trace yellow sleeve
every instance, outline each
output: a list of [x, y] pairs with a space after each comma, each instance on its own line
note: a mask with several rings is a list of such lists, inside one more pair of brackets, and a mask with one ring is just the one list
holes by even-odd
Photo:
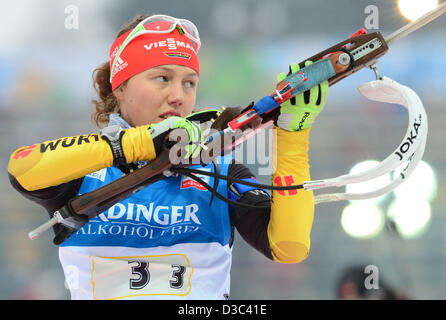
[[[268, 227], [268, 233], [269, 241], [274, 261], [285, 263], [297, 263], [303, 260], [308, 256], [310, 247], [310, 234], [312, 226], [314, 214], [314, 203], [313, 192], [300, 189], [299, 190], [273, 191], [271, 206], [271, 215]], [[273, 163], [276, 169], [272, 176], [272, 184], [281, 186], [301, 184], [305, 181], [311, 181], [308, 162], [309, 136], [311, 128], [295, 132], [286, 131], [280, 128], [276, 127], [276, 138], [273, 147], [274, 161]]]
[[[32, 191], [62, 184], [84, 176], [88, 174], [113, 165], [113, 155], [109, 144], [101, 138], [100, 134], [89, 134], [62, 138], [28, 146], [21, 147], [11, 154], [8, 166], [8, 171], [20, 184], [25, 190]], [[154, 160], [156, 154], [148, 126], [139, 127], [126, 129], [122, 139], [123, 149], [127, 164], [138, 160]]]

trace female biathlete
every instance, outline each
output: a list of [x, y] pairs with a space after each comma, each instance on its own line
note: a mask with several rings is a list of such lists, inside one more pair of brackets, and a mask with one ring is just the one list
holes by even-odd
[[[235, 228], [248, 243], [269, 259], [281, 263], [297, 263], [308, 257], [310, 246], [310, 233], [313, 221], [314, 205], [312, 192], [303, 190], [291, 192], [276, 191], [268, 192], [259, 188], [219, 180], [217, 191], [236, 202], [252, 205], [243, 207], [231, 205], [217, 198], [210, 202], [211, 193], [185, 177], [172, 175], [144, 188], [106, 210], [75, 232], [71, 232], [61, 224], [56, 225], [54, 243], [59, 245], [59, 256], [70, 290], [72, 299], [224, 299], [229, 297], [231, 256]], [[11, 183], [18, 192], [41, 205], [51, 214], [66, 204], [69, 199], [101, 187], [121, 177], [143, 162], [154, 160], [162, 149], [164, 136], [176, 128], [186, 129], [191, 145], [197, 146], [203, 136], [201, 127], [188, 119], [194, 108], [199, 77], [199, 64], [197, 55], [200, 45], [198, 30], [192, 22], [163, 15], [137, 17], [120, 31], [110, 50], [110, 59], [94, 71], [95, 86], [100, 99], [95, 102], [94, 119], [102, 132], [58, 139], [19, 148], [10, 157], [8, 170]], [[314, 119], [324, 106], [329, 85], [325, 82], [282, 104], [279, 116], [275, 123], [277, 138], [273, 147], [277, 154], [272, 180], [274, 185], [291, 181], [297, 185], [309, 179], [308, 150], [310, 128]], [[214, 161], [199, 169], [249, 181], [256, 181], [249, 169], [227, 156], [220, 156]], [[300, 66], [292, 63], [289, 72], [296, 72]], [[189, 157], [196, 156], [196, 149], [187, 153]], [[286, 77], [282, 72], [276, 80], [281, 81]], [[213, 185], [212, 176], [208, 182]]]

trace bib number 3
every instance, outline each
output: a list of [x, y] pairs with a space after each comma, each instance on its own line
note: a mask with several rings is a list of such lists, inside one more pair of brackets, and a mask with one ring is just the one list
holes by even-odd
[[137, 275], [139, 275], [139, 279], [130, 279], [130, 284], [129, 286], [131, 290], [137, 290], [142, 289], [149, 283], [150, 279], [150, 273], [148, 268], [149, 264], [148, 262], [134, 261], [128, 261], [129, 265], [130, 264], [136, 263], [138, 265], [130, 267], [132, 270], [132, 274]]
[[190, 280], [193, 270], [187, 257], [183, 255], [175, 254], [170, 255], [129, 257], [89, 257], [92, 261], [92, 275], [91, 280], [93, 287], [93, 295], [95, 299], [120, 299], [141, 296], [151, 296], [164, 295], [183, 296], [188, 295], [191, 289]]
[[[132, 274], [140, 276], [136, 279], [130, 279], [129, 286], [130, 290], [139, 290], [145, 288], [149, 284], [150, 280], [149, 262], [135, 261], [128, 261], [128, 264], [134, 264], [131, 266]], [[173, 270], [172, 275], [173, 280], [170, 280], [170, 288], [179, 289], [183, 286], [184, 282], [184, 275], [186, 270], [185, 266], [172, 264], [171, 266]]]

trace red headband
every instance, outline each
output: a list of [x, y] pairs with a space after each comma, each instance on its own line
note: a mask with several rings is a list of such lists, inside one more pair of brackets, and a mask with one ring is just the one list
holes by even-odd
[[[197, 55], [191, 44], [190, 39], [180, 33], [176, 28], [173, 32], [166, 34], [144, 34], [135, 38], [127, 45], [121, 53], [116, 64], [111, 83], [113, 91], [122, 83], [133, 76], [141, 72], [156, 66], [172, 64], [185, 66], [195, 70], [199, 75], [199, 64]], [[131, 31], [128, 31], [115, 40], [110, 50], [110, 70], [115, 57], [120, 47]]]

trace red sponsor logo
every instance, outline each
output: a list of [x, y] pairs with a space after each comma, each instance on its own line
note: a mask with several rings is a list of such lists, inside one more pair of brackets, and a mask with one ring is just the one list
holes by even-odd
[[304, 82], [306, 82], [308, 79], [306, 75], [303, 71], [301, 71], [297, 74], [299, 74]]
[[194, 180], [190, 179], [192, 178], [187, 178], [186, 180], [182, 181], [181, 185], [181, 189], [192, 188], [196, 188], [203, 191], [207, 189], [206, 188], [198, 182]]
[[[199, 190], [203, 191], [207, 190], [204, 186], [195, 180], [191, 178], [184, 176], [182, 178], [181, 185], [181, 189], [191, 188], [195, 188]], [[204, 181], [204, 182], [209, 183], [209, 181], [210, 177], [208, 176], [197, 174], [193, 174], [196, 176]], [[205, 171], [210, 171], [210, 169], [206, 170], [207, 169], [199, 169]]]
[[[289, 175], [290, 176], [283, 176], [285, 177], [278, 176], [274, 179], [274, 183], [278, 186], [291, 186], [294, 184], [294, 180], [293, 176]], [[277, 190], [277, 193], [280, 195], [285, 196], [286, 194], [287, 191], [289, 195], [294, 195], [298, 193], [298, 191], [296, 190]]]
[[36, 146], [37, 145], [34, 145], [27, 147], [16, 153], [13, 157], [16, 160], [20, 158], [22, 158], [22, 159], [26, 157], [33, 151]]

